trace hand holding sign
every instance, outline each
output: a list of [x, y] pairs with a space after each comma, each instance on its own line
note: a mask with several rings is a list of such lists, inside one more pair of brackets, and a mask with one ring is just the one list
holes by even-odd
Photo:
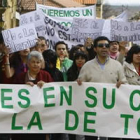
[[125, 47], [129, 44], [128, 43], [127, 41], [122, 41], [118, 43], [120, 44], [119, 45], [120, 53], [125, 56], [126, 54], [127, 48]]

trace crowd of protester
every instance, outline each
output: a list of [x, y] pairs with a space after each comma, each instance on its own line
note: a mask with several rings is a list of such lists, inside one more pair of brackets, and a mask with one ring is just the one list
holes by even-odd
[[[140, 45], [133, 45], [129, 50], [126, 42], [110, 41], [107, 37], [101, 36], [93, 40], [91, 38], [87, 38], [84, 45], [80, 44], [76, 46], [68, 46], [65, 42], [61, 41], [57, 42], [54, 47], [54, 50], [50, 50], [48, 46], [44, 37], [38, 37], [37, 43], [35, 47], [34, 47], [10, 54], [8, 48], [4, 45], [4, 41], [1, 33], [0, 36], [0, 84], [27, 84], [31, 86], [36, 85], [41, 88], [44, 83], [53, 82], [76, 81], [81, 87], [83, 82], [111, 83], [115, 83], [117, 88], [118, 88], [123, 84], [140, 85]], [[6, 134], [0, 134], [0, 140], [89, 140], [106, 139], [102, 138], [93, 136], [86, 136], [67, 134]], [[111, 140], [121, 139], [119, 138], [107, 138]]]

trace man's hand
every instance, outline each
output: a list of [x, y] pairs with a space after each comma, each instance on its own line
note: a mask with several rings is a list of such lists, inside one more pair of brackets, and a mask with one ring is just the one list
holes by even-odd
[[82, 85], [82, 81], [79, 79], [76, 80], [78, 85]]
[[118, 88], [122, 85], [120, 84], [125, 84], [121, 81], [119, 81], [116, 83], [116, 87]]

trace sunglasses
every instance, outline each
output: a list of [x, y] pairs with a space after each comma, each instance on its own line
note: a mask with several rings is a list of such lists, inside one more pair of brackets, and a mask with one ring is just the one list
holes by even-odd
[[103, 48], [104, 47], [109, 48], [110, 47], [108, 43], [100, 43], [96, 45], [98, 46], [97, 47]]

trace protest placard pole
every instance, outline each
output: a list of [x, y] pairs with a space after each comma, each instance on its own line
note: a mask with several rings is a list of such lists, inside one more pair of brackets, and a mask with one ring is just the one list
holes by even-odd
[[42, 4], [45, 5], [45, 0], [42, 0]]
[[17, 0], [12, 0], [12, 27], [16, 27], [16, 12], [17, 4]]
[[100, 18], [102, 19], [103, 7], [103, 0], [101, 0], [100, 11]]
[[11, 0], [7, 0], [7, 7], [5, 11], [3, 16], [4, 20], [4, 29], [7, 29], [11, 28], [11, 13], [12, 1]]

